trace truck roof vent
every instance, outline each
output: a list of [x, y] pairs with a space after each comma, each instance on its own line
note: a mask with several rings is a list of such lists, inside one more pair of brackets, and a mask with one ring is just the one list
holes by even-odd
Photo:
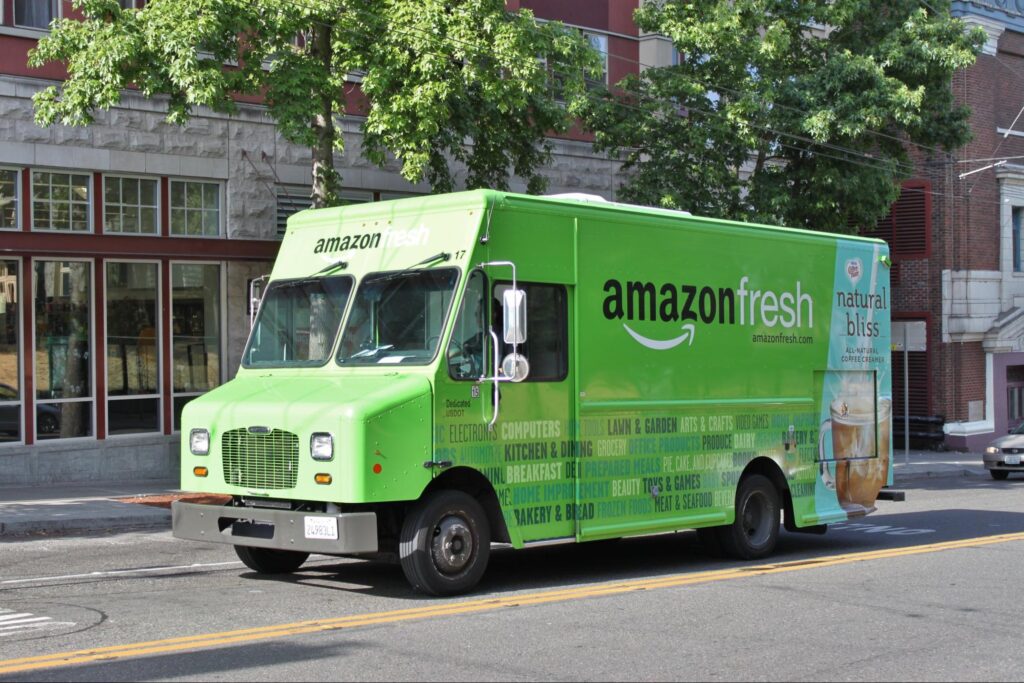
[[660, 207], [648, 207], [640, 205], [620, 202], [613, 202], [599, 195], [586, 193], [572, 192], [568, 193], [548, 194], [544, 197], [559, 199], [566, 199], [587, 202], [592, 202], [624, 207], [647, 208], [653, 208], [680, 214], [680, 215], [691, 216], [694, 215], [689, 211], [673, 209], [667, 209]]
[[544, 195], [546, 197], [560, 199], [567, 199], [580, 201], [610, 203], [606, 198], [599, 195], [586, 193], [575, 192]]

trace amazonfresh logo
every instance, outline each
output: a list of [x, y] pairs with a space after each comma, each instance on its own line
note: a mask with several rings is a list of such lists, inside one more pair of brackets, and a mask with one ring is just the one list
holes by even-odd
[[[715, 325], [777, 327], [787, 329], [813, 327], [813, 297], [802, 290], [802, 283], [798, 280], [792, 290], [780, 291], [751, 288], [749, 276], [743, 276], [736, 287], [715, 287], [708, 285], [665, 283], [660, 285], [650, 282], [609, 279], [604, 284], [603, 316], [609, 320], [625, 320], [623, 327], [630, 336], [645, 347], [656, 350], [665, 350], [687, 343], [692, 346], [699, 326]], [[666, 323], [665, 334], [654, 338], [640, 333], [629, 324], [635, 321]]]
[[389, 248], [424, 245], [429, 241], [430, 231], [424, 226], [409, 230], [389, 230], [382, 232], [356, 234], [318, 239], [313, 248], [313, 254], [332, 253], [359, 250], [375, 249], [380, 247]]

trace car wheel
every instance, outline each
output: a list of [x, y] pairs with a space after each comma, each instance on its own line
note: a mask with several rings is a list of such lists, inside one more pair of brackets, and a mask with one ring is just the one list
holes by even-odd
[[490, 531], [486, 514], [474, 497], [460, 491], [447, 490], [430, 494], [410, 511], [403, 524], [400, 539], [399, 553], [401, 566], [407, 579], [414, 589], [433, 595], [452, 595], [466, 592], [478, 583], [487, 566], [490, 548]]
[[775, 487], [769, 479], [759, 474], [753, 474], [741, 480], [737, 492], [735, 505], [736, 511], [734, 524], [726, 526], [716, 527], [723, 551], [730, 557], [744, 560], [759, 559], [770, 555], [774, 550], [779, 534], [780, 510], [779, 496]]
[[237, 545], [234, 548], [239, 559], [250, 569], [261, 574], [281, 574], [294, 572], [305, 562], [310, 553], [243, 546]]
[[999, 481], [1006, 480], [1010, 472], [1006, 470], [1000, 470], [992, 469], [989, 470], [991, 477], [995, 480]]

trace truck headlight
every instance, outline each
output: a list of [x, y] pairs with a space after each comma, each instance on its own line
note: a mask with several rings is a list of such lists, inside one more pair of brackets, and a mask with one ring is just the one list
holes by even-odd
[[327, 433], [315, 433], [311, 435], [310, 448], [310, 452], [313, 459], [320, 461], [328, 461], [333, 459], [333, 438], [331, 434]]
[[191, 429], [189, 442], [190, 446], [190, 450], [193, 455], [199, 455], [203, 456], [208, 455], [210, 447], [210, 435], [207, 429], [199, 428]]
[[1000, 453], [1000, 447], [990, 446], [985, 449], [985, 453], [992, 454], [996, 454]]

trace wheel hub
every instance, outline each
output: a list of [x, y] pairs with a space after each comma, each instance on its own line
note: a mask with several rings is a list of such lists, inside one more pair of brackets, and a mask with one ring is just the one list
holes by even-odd
[[432, 543], [432, 554], [435, 565], [440, 572], [447, 574], [453, 574], [462, 571], [470, 561], [474, 549], [472, 533], [465, 521], [458, 517], [449, 516], [442, 519], [435, 528]]
[[765, 496], [759, 492], [754, 492], [745, 502], [742, 512], [742, 519], [743, 531], [753, 545], [761, 545], [767, 541], [771, 533], [771, 525], [772, 521], [768, 512], [770, 505]]

